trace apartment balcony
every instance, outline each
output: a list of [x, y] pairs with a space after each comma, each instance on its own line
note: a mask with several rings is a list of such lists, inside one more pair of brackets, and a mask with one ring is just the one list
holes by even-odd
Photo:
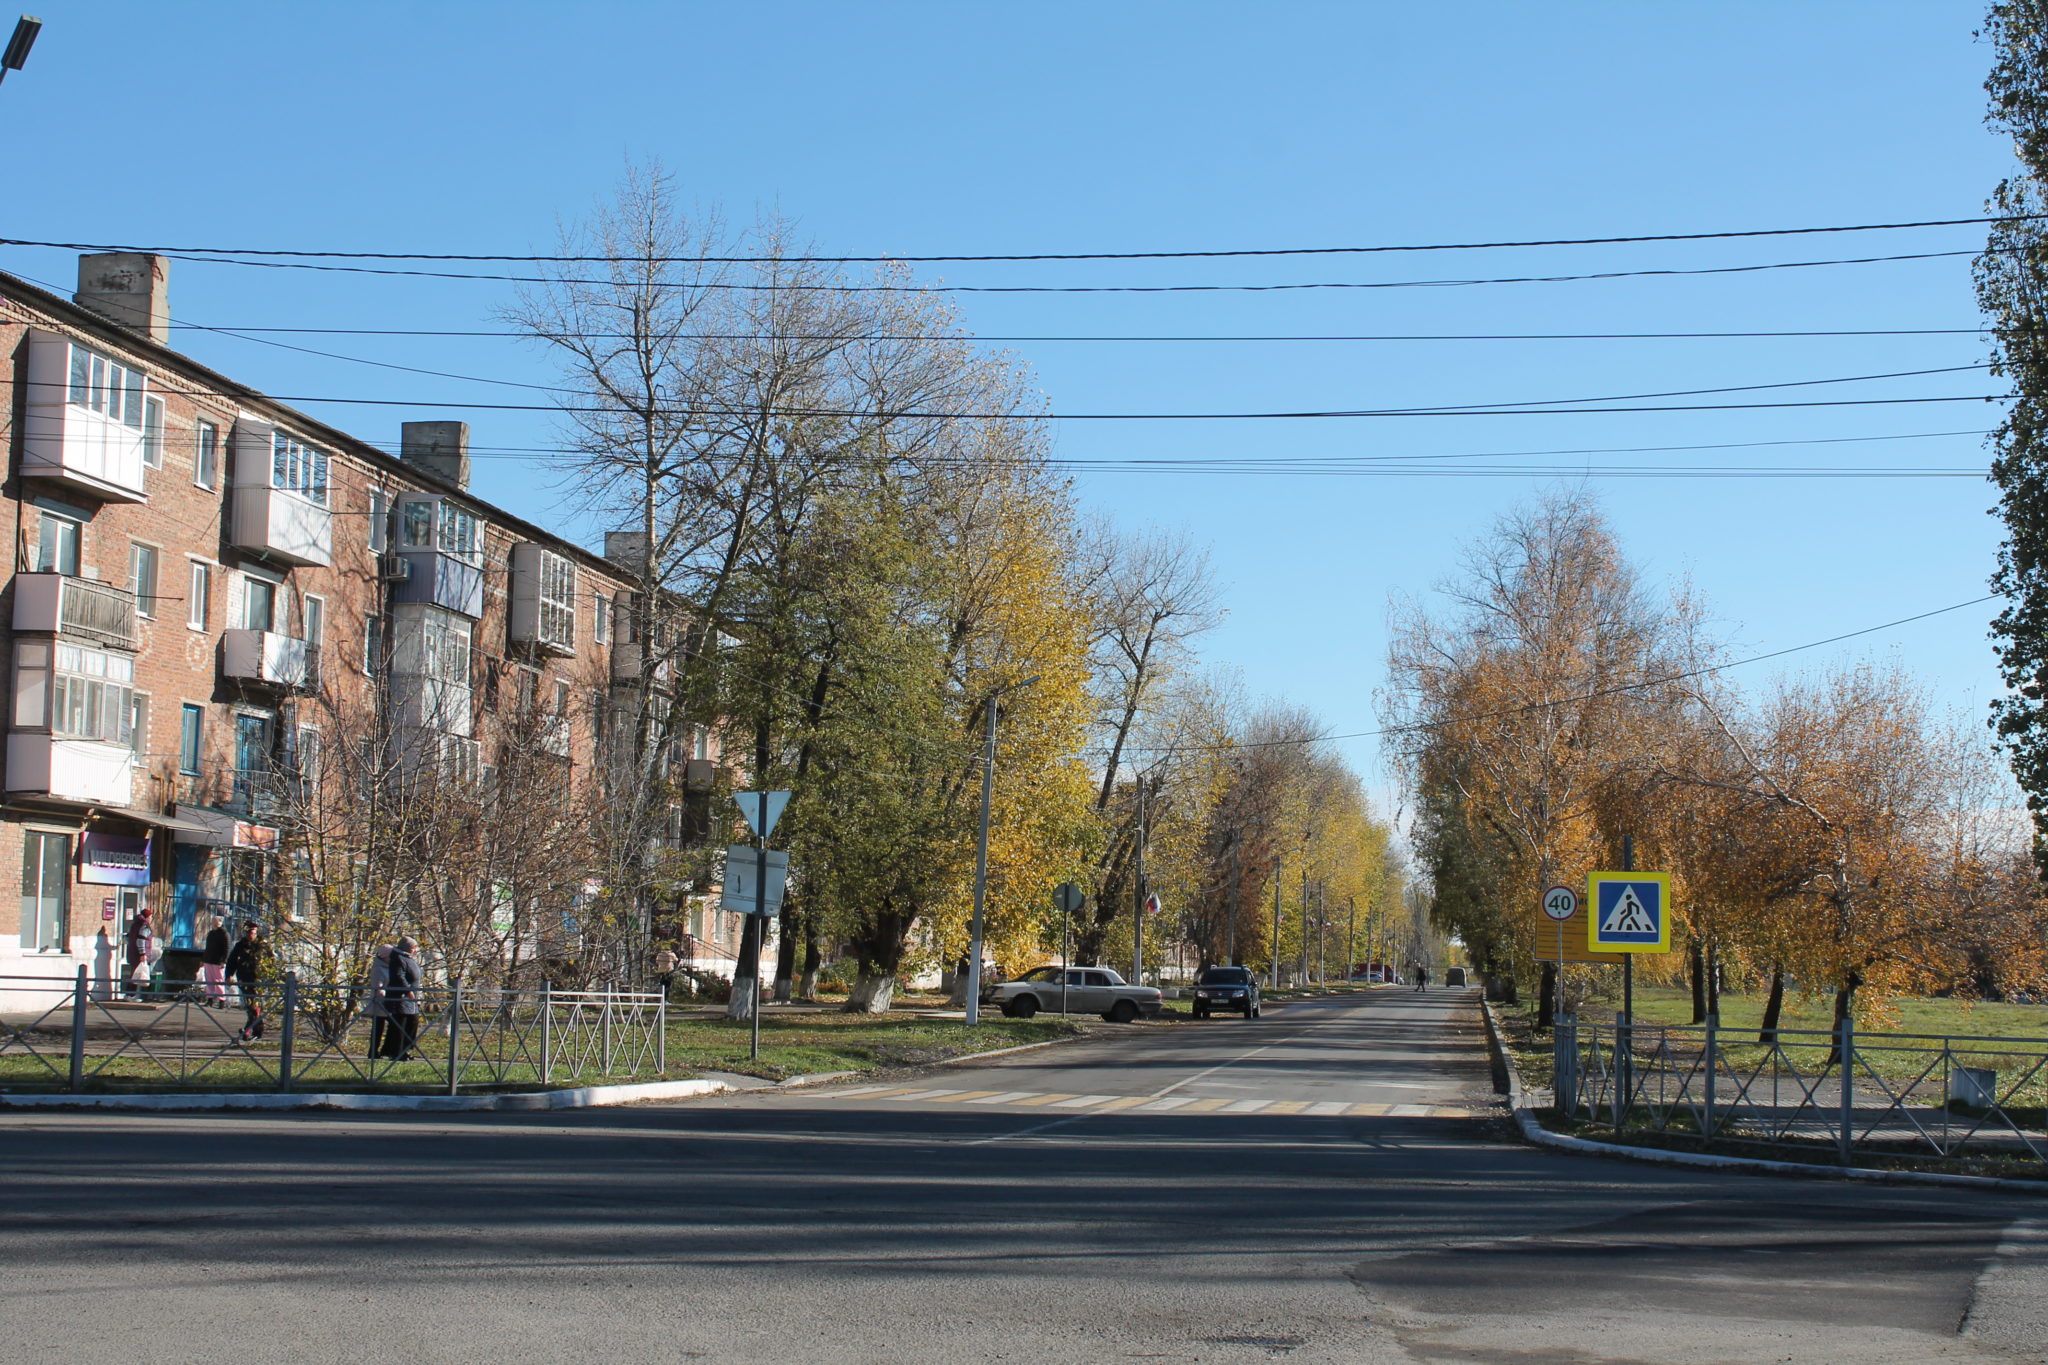
[[7, 736], [6, 786], [9, 796], [34, 796], [93, 805], [123, 807], [131, 805], [136, 757], [129, 745], [55, 737], [47, 733], [19, 732]]
[[145, 500], [144, 436], [140, 426], [130, 426], [99, 411], [70, 402], [68, 376], [70, 342], [63, 336], [34, 329], [30, 331], [28, 392], [25, 398], [21, 472], [26, 476], [51, 481], [97, 501], [140, 502]]
[[286, 689], [305, 689], [315, 677], [313, 659], [317, 654], [301, 639], [268, 631], [249, 629], [231, 629], [223, 632], [221, 668], [224, 677]]
[[297, 566], [329, 566], [332, 562], [332, 510], [297, 492], [259, 485], [234, 487], [230, 525], [231, 541], [236, 548]]
[[135, 596], [127, 590], [100, 582], [52, 572], [18, 573], [14, 580], [13, 630], [19, 633], [59, 634], [78, 637], [121, 649], [135, 649], [137, 640]]
[[390, 600], [395, 605], [425, 605], [443, 608], [474, 619], [482, 618], [484, 606], [484, 574], [481, 567], [457, 556], [434, 550], [400, 550], [392, 558], [401, 571], [392, 575]]
[[[633, 683], [640, 681], [643, 665], [643, 654], [641, 645], [636, 641], [619, 641], [611, 647], [611, 678], [614, 683]], [[672, 675], [672, 662], [665, 658], [655, 665], [654, 673], [657, 680], [665, 681]]]

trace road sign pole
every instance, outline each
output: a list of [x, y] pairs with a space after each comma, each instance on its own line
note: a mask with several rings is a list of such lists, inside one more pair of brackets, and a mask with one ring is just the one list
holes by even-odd
[[[1624, 954], [1623, 1030], [1621, 1038], [1622, 1064], [1618, 1077], [1623, 1083], [1620, 1089], [1624, 1115], [1627, 1111], [1633, 1086], [1633, 965], [1635, 953]], [[1633, 835], [1624, 835], [1622, 842], [1622, 871], [1634, 872]], [[1669, 908], [1668, 905], [1660, 907], [1660, 914], [1669, 915]], [[1597, 913], [1597, 903], [1593, 908], [1593, 913]]]
[[1284, 859], [1276, 858], [1274, 897], [1269, 975], [1271, 988], [1278, 991], [1280, 980], [1280, 923], [1282, 890], [1284, 883]]
[[966, 1023], [971, 1026], [978, 1023], [982, 968], [985, 902], [993, 773], [996, 753], [998, 701], [992, 695], [987, 702], [985, 743], [975, 876], [970, 932], [970, 947], [965, 1012]]
[[755, 977], [749, 986], [753, 997], [749, 1002], [750, 1028], [750, 1059], [757, 1060], [759, 1055], [760, 1015], [759, 965], [764, 947], [766, 920], [766, 889], [768, 874], [767, 837], [762, 833], [757, 840], [757, 888], [753, 938], [754, 946]]

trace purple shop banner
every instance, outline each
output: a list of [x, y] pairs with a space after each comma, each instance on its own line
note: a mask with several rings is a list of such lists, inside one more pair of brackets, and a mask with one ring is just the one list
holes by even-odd
[[90, 831], [83, 833], [81, 842], [79, 882], [89, 884], [140, 887], [150, 883], [150, 836], [133, 837]]

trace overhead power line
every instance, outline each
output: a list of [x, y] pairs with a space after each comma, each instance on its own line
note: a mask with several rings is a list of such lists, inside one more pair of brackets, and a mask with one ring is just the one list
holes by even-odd
[[1300, 247], [1051, 253], [987, 253], [940, 255], [654, 255], [627, 257], [593, 254], [387, 252], [182, 245], [178, 246], [66, 242], [0, 237], [0, 244], [101, 252], [337, 259], [592, 263], [621, 260], [659, 264], [908, 264], [1168, 259], [1204, 259], [1383, 254], [1654, 243], [1839, 234], [1981, 225], [2038, 218], [2041, 214], [1853, 224], [1565, 238]]
[[[1074, 285], [966, 285], [947, 283], [882, 284], [703, 281], [676, 281], [676, 288], [687, 290], [750, 293], [896, 294], [901, 293], [1082, 294], [1249, 293], [1331, 290], [1341, 291], [1461, 287], [1753, 273], [1780, 270], [1981, 256], [1979, 249], [1846, 258], [1788, 261], [1726, 266], [1620, 270], [1570, 274], [1379, 281], [1321, 281], [1254, 284]], [[252, 259], [156, 252], [166, 259], [257, 268], [399, 277], [557, 285], [616, 286], [613, 279], [341, 265], [301, 260]]]
[[[1865, 636], [1996, 600], [1997, 594], [1986, 595], [1879, 624], [1734, 660], [1554, 699], [1456, 717], [1455, 724], [1511, 717], [1693, 679]], [[1176, 745], [1169, 751], [1245, 749], [1300, 746], [1444, 728], [1455, 721], [1447, 719], [1384, 727], [1372, 730], [1269, 741], [1229, 742], [1217, 744]], [[1169, 752], [1166, 748], [1137, 747], [1136, 752]]]
[[[1958, 328], [1712, 331], [1698, 332], [1335, 334], [1272, 334], [984, 335], [872, 333], [849, 338], [861, 342], [895, 342], [968, 341], [980, 343], [1306, 343], [1509, 342], [1841, 338], [1908, 336], [1980, 336], [1996, 329], [1988, 325]], [[513, 329], [412, 329], [272, 327], [198, 323], [172, 320], [170, 329], [247, 334], [540, 340], [532, 332]], [[710, 341], [783, 341], [812, 342], [849, 340], [841, 335], [786, 333], [693, 333], [692, 339]], [[574, 335], [583, 340], [631, 340], [631, 333], [583, 331]]]

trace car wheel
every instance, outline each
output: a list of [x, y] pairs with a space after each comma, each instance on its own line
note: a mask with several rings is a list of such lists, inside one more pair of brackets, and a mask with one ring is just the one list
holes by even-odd
[[1039, 1008], [1037, 1000], [1030, 996], [1023, 996], [1013, 1001], [1006, 1011], [1013, 1018], [1029, 1019], [1035, 1016]]
[[1204, 1005], [1198, 1003], [1192, 1007], [1192, 1014], [1195, 1019], [1206, 1019], [1209, 1014], [1208, 1008]]
[[1243, 1017], [1248, 1021], [1257, 1016], [1254, 1008], [1248, 1003], [1242, 1010]]
[[1136, 1019], [1138, 1012], [1136, 1005], [1128, 1000], [1117, 1002], [1105, 1016], [1108, 1021], [1120, 1024], [1128, 1024]]
[[1262, 1007], [1255, 1006], [1250, 1011], [1248, 1017], [1254, 1019], [1262, 1017]]

